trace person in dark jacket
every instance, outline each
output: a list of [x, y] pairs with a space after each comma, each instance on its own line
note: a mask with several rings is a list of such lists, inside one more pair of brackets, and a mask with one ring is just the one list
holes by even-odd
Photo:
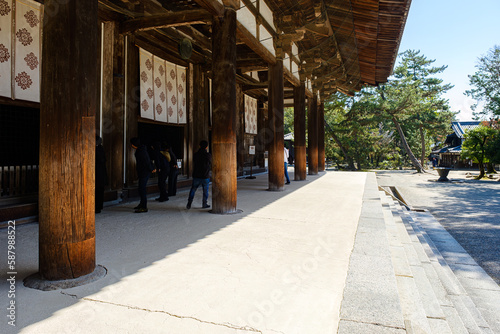
[[177, 162], [177, 158], [170, 145], [166, 143], [165, 147], [165, 151], [169, 154], [170, 158], [169, 162], [170, 168], [170, 170], [168, 178], [168, 195], [170, 196], [174, 196], [176, 195], [177, 187], [178, 167]]
[[193, 177], [192, 186], [189, 194], [188, 201], [186, 208], [190, 209], [197, 188], [201, 185], [203, 189], [203, 201], [202, 208], [209, 208], [208, 202], [208, 198], [210, 177], [210, 173], [212, 162], [212, 158], [211, 154], [207, 151], [208, 143], [206, 140], [202, 140], [199, 145], [200, 147], [198, 151], [193, 155]]
[[106, 167], [106, 158], [104, 149], [102, 145], [102, 138], [96, 134], [96, 142], [95, 165], [95, 213], [100, 213], [103, 208], [104, 196], [104, 188], [108, 183], [108, 179]]
[[139, 194], [141, 199], [139, 205], [134, 208], [136, 213], [148, 212], [147, 205], [147, 183], [151, 173], [155, 171], [155, 170], [151, 163], [151, 160], [147, 151], [147, 147], [141, 143], [140, 139], [136, 137], [130, 139], [133, 149], [136, 149], [135, 155], [136, 159], [136, 166], [137, 172], [139, 179]]
[[160, 196], [154, 200], [161, 202], [164, 202], [169, 200], [167, 191], [166, 180], [169, 174], [170, 168], [169, 162], [168, 162], [166, 157], [161, 151], [161, 142], [156, 142], [153, 146], [153, 154], [155, 165], [157, 171], [158, 177], [158, 185]]

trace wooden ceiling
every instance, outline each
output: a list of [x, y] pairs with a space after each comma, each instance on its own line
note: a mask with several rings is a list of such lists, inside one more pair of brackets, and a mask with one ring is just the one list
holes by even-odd
[[[281, 40], [285, 52], [291, 53], [290, 41], [294, 40], [298, 48], [298, 54], [291, 55], [300, 61], [300, 74], [302, 79], [306, 77], [312, 80], [314, 90], [319, 90], [323, 99], [337, 91], [349, 94], [360, 89], [364, 85], [375, 85], [386, 82], [392, 71], [396, 58], [411, 0], [265, 0], [275, 15], [273, 24], [278, 28], [274, 40]], [[177, 43], [183, 38], [187, 37], [191, 39], [194, 47], [192, 56], [188, 61], [210, 65], [211, 61], [211, 34], [210, 15], [217, 15], [223, 6], [216, 0], [99, 0], [100, 19], [120, 22], [120, 32], [133, 35], [138, 43], [171, 58], [176, 54]], [[243, 73], [253, 70], [259, 71], [265, 70], [266, 64], [274, 61], [273, 56], [258, 46], [240, 24], [238, 30], [238, 46], [237, 67]], [[256, 0], [241, 0], [240, 5], [255, 6]], [[182, 65], [188, 62], [179, 58]], [[238, 0], [223, 0], [231, 2], [238, 2]], [[289, 80], [293, 79], [288, 72]]]

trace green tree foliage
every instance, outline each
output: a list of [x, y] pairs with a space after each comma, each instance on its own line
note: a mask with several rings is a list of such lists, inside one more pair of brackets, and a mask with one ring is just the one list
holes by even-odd
[[[379, 90], [380, 94], [379, 108], [393, 123], [400, 137], [402, 146], [417, 171], [422, 172], [427, 149], [426, 138], [435, 131], [443, 130], [443, 126], [447, 126], [454, 116], [449, 110], [448, 101], [441, 96], [454, 86], [448, 84], [444, 84], [443, 80], [434, 76], [444, 71], [448, 66], [433, 67], [434, 60], [429, 60], [418, 51], [408, 50], [401, 54], [400, 64], [395, 68], [393, 78]], [[419, 140], [420, 162], [416, 158], [404, 132], [402, 124], [409, 129], [413, 129]]]
[[[425, 158], [432, 144], [445, 134], [454, 116], [449, 110], [448, 101], [441, 96], [452, 87], [434, 76], [445, 70], [447, 66], [433, 67], [434, 60], [429, 60], [418, 51], [408, 50], [400, 55], [401, 59], [388, 83], [378, 88], [366, 87], [352, 98], [341, 94], [334, 94], [325, 104], [325, 117], [327, 124], [327, 138], [326, 149], [328, 158], [339, 159], [341, 164], [347, 164], [350, 169], [354, 169], [354, 160], [360, 168], [366, 166], [376, 167], [380, 164], [393, 167], [408, 158], [418, 171], [422, 171]], [[415, 157], [414, 152], [420, 155], [420, 161]]]
[[288, 108], [284, 108], [284, 134], [293, 133], [294, 131], [294, 113], [293, 108], [287, 107]]
[[349, 170], [362, 169], [368, 167], [377, 167], [385, 153], [390, 151], [391, 147], [392, 138], [384, 128], [381, 120], [378, 114], [372, 112], [372, 102], [373, 94], [359, 93], [353, 98], [338, 93], [334, 95], [325, 103], [326, 137], [332, 140], [327, 141], [327, 158], [335, 158], [339, 165], [345, 164]]
[[494, 151], [495, 142], [498, 137], [498, 130], [483, 125], [468, 131], [464, 135], [465, 140], [462, 145], [462, 149], [461, 156], [466, 159], [470, 159], [475, 161], [479, 164], [480, 174], [476, 179], [484, 178], [485, 172], [484, 164], [490, 161], [489, 158], [497, 159], [496, 155]]
[[[492, 116], [500, 116], [500, 46], [495, 46], [484, 56], [479, 57], [476, 66], [477, 71], [473, 75], [469, 75], [469, 83], [473, 88], [465, 92], [465, 95], [469, 96], [478, 101], [478, 102], [470, 107], [475, 111], [474, 115], [478, 118]], [[479, 104], [483, 106], [482, 111], [477, 112]]]

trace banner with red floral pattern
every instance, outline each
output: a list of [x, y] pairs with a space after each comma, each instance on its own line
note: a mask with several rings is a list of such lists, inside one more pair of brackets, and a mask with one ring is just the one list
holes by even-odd
[[155, 106], [154, 102], [154, 98], [153, 73], [154, 75], [153, 66], [153, 55], [150, 53], [140, 48], [140, 76], [139, 74], [140, 82], [140, 113], [141, 117], [149, 119], [154, 120], [154, 110]]
[[154, 80], [153, 84], [154, 88], [154, 106], [155, 104], [154, 112], [154, 116], [156, 121], [167, 122], [167, 106], [166, 99], [165, 76], [166, 68], [165, 61], [159, 57], [153, 56], [154, 66]]
[[0, 0], [0, 96], [35, 102], [40, 102], [40, 76], [41, 38], [41, 5], [37, 2], [29, 0]]
[[40, 102], [40, 47], [41, 5], [35, 1], [17, 0], [16, 5], [15, 32], [14, 36], [15, 40], [15, 52], [14, 91], [14, 98], [29, 101]]
[[171, 63], [167, 61], [166, 64], [167, 70], [166, 74], [166, 78], [167, 86], [166, 84], [167, 102], [167, 111], [168, 123], [173, 123], [178, 124], [178, 113], [177, 80], [177, 72], [176, 65]]
[[253, 134], [257, 134], [257, 99], [245, 95], [245, 132], [248, 133]]
[[180, 66], [176, 66], [177, 68], [177, 84], [178, 90], [177, 88], [178, 106], [178, 124], [186, 124], [187, 105], [186, 94], [187, 72], [185, 67]]
[[186, 90], [187, 82], [187, 68], [171, 63], [148, 52], [140, 48], [140, 64], [141, 96], [141, 117], [163, 122], [178, 124], [187, 124], [187, 102], [186, 98], [187, 94]]
[[13, 8], [11, 0], [0, 0], [0, 96], [11, 98], [12, 96], [12, 84], [11, 80], [12, 66], [12, 18]]

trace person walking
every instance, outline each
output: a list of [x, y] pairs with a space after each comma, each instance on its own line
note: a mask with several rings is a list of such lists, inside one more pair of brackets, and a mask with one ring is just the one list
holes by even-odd
[[290, 181], [287, 168], [288, 168], [288, 164], [289, 152], [285, 144], [284, 147], [284, 173], [286, 180], [286, 184], [290, 184]]
[[167, 190], [166, 180], [169, 175], [170, 170], [170, 166], [166, 156], [162, 154], [161, 147], [161, 142], [155, 142], [153, 146], [153, 152], [154, 160], [158, 176], [158, 185], [160, 196], [154, 200], [161, 202], [169, 201]]
[[99, 213], [103, 210], [104, 194], [104, 188], [108, 183], [108, 179], [106, 167], [106, 158], [104, 149], [102, 145], [102, 138], [96, 134], [96, 142], [95, 165], [95, 213]]
[[186, 208], [190, 210], [197, 188], [201, 185], [203, 189], [203, 197], [202, 208], [209, 208], [208, 202], [208, 198], [210, 177], [210, 173], [212, 162], [212, 158], [211, 154], [207, 151], [208, 143], [206, 140], [202, 140], [199, 145], [199, 149], [193, 156], [193, 178], [192, 185], [190, 191]]
[[139, 138], [135, 137], [130, 140], [132, 146], [136, 151], [135, 153], [137, 173], [139, 178], [139, 186], [138, 188], [140, 197], [140, 201], [139, 205], [134, 208], [135, 213], [142, 213], [148, 211], [147, 206], [147, 183], [151, 173], [156, 171], [155, 170], [151, 163], [151, 160], [147, 151], [146, 145], [142, 144]]

